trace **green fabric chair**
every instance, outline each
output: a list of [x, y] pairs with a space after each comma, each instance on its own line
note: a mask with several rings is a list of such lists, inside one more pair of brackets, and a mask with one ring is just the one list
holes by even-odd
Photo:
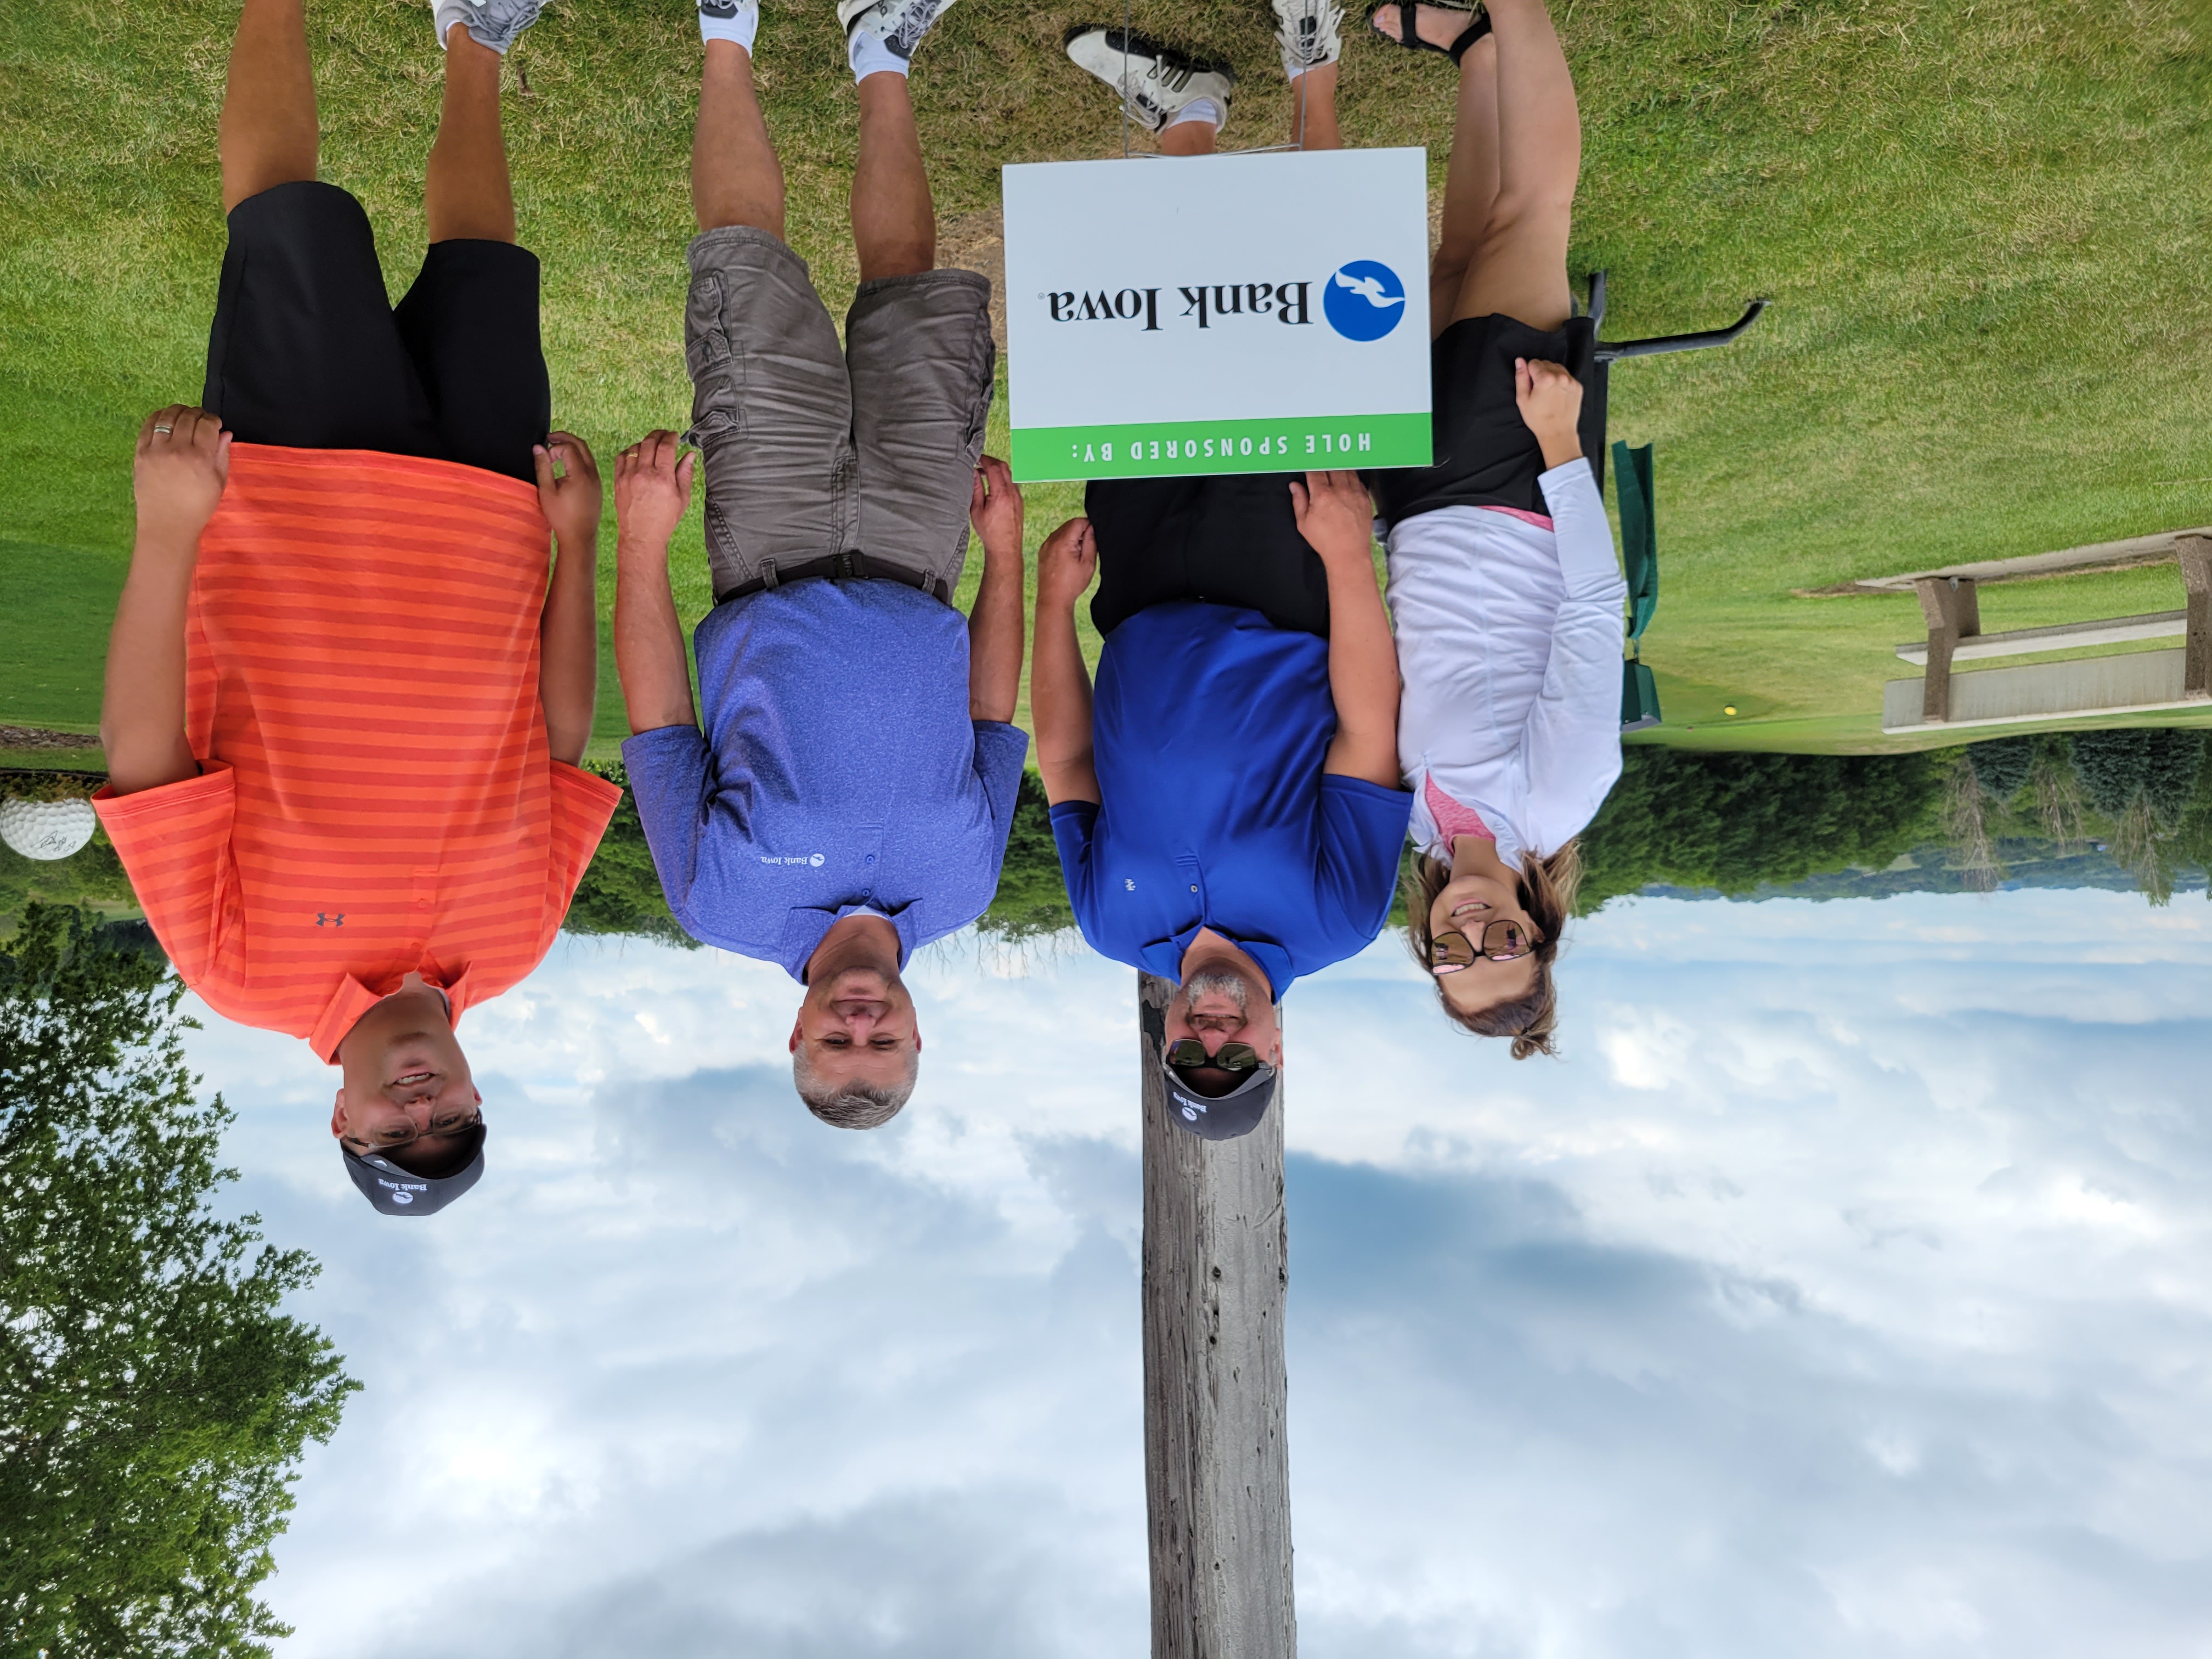
[[[1626, 341], [1595, 339], [1579, 424], [1582, 443], [1602, 493], [1607, 471], [1607, 424], [1610, 367], [1622, 359], [1717, 348], [1732, 343], [1755, 322], [1769, 301], [1754, 297], [1735, 323], [1721, 329]], [[1621, 523], [1631, 611], [1627, 636], [1632, 651], [1656, 606], [1656, 564], [1650, 446], [1633, 451], [1615, 441], [1616, 499]], [[1631, 732], [1662, 723], [1652, 672], [1633, 654], [1624, 661], [1622, 730]], [[1607, 274], [1601, 270], [1590, 273], [1585, 311], [1595, 331], [1604, 322], [1607, 307]]]
[[1627, 640], [1632, 654], [1624, 663], [1620, 729], [1627, 732], [1661, 724], [1662, 716], [1652, 670], [1640, 662], [1640, 639], [1656, 611], [1658, 587], [1651, 445], [1633, 450], [1618, 440], [1613, 446], [1616, 500], [1621, 530], [1624, 568], [1628, 591]]

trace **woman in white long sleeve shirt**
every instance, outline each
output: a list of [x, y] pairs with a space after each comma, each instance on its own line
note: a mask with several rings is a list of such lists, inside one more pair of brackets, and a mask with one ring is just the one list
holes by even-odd
[[1452, 1020], [1477, 1034], [1511, 1037], [1515, 1058], [1552, 1050], [1557, 1012], [1552, 972], [1579, 875], [1577, 839], [1620, 775], [1620, 690], [1626, 592], [1598, 489], [1577, 431], [1595, 332], [1573, 310], [1565, 264], [1581, 140], [1572, 82], [1543, 0], [1491, 0], [1486, 14], [1407, 1], [1378, 6], [1370, 18], [1385, 35], [1453, 57], [1462, 77], [1440, 245], [1431, 271], [1436, 464], [1373, 476], [1374, 495], [1387, 526], [1391, 608], [1404, 686], [1398, 732], [1401, 769], [1414, 796], [1412, 830], [1418, 852], [1407, 881], [1411, 939]]

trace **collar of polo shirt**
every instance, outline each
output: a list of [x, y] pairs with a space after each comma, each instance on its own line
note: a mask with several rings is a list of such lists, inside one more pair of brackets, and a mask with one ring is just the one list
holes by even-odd
[[1238, 948], [1260, 969], [1268, 983], [1270, 1002], [1280, 1004], [1283, 988], [1296, 977], [1291, 958], [1284, 947], [1269, 941], [1244, 939], [1214, 921], [1206, 921], [1161, 943], [1173, 953], [1173, 966], [1166, 969], [1153, 969], [1164, 977], [1182, 981], [1183, 956], [1203, 927], [1208, 928]]
[[899, 940], [899, 967], [902, 973], [916, 945], [922, 907], [919, 902], [889, 909], [866, 902], [847, 904], [836, 908], [794, 907], [787, 915], [784, 939], [784, 964], [792, 976], [804, 984], [805, 967], [830, 930], [836, 922], [854, 915], [872, 915], [890, 923]]
[[[338, 1047], [365, 1012], [399, 988], [407, 970], [402, 969], [387, 975], [385, 990], [375, 990], [352, 974], [346, 975], [308, 1038], [315, 1054], [327, 1064], [337, 1065]], [[471, 1003], [470, 971], [465, 969], [448, 984], [441, 980], [427, 962], [412, 969], [421, 974], [426, 985], [440, 991], [446, 1000], [449, 1023], [455, 1024]]]

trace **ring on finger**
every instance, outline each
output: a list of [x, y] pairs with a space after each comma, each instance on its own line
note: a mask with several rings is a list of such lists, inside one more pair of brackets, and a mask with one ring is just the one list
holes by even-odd
[[170, 434], [173, 431], [173, 428], [167, 425], [156, 425], [152, 428], [155, 433], [163, 434]]

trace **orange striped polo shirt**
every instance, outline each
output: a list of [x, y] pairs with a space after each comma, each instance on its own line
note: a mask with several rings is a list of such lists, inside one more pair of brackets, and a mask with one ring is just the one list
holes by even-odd
[[540, 617], [547, 588], [550, 532], [532, 484], [459, 464], [367, 452], [303, 450], [236, 443], [220, 508], [203, 535], [187, 612], [187, 734], [201, 776], [123, 797], [102, 790], [94, 802], [161, 944], [185, 983], [226, 1018], [306, 1037], [326, 1062], [362, 1013], [414, 969], [449, 994], [454, 1016], [522, 980], [545, 955], [621, 793], [614, 785], [550, 758], [538, 690]]

